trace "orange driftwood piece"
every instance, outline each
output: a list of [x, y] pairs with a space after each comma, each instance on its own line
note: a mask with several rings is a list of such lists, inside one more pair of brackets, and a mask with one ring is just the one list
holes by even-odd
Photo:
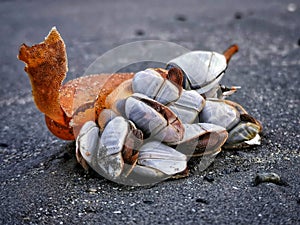
[[[30, 79], [32, 88], [32, 92], [35, 104], [40, 111], [45, 114], [46, 124], [50, 131], [59, 138], [67, 140], [74, 140], [78, 133], [81, 126], [88, 120], [96, 120], [95, 110], [95, 103], [99, 92], [105, 90], [105, 95], [107, 95], [115, 89], [120, 83], [133, 77], [133, 73], [117, 74], [100, 74], [81, 77], [70, 81], [62, 85], [68, 70], [68, 64], [66, 50], [64, 42], [56, 28], [54, 26], [43, 42], [32, 46], [28, 46], [23, 43], [20, 48], [18, 58], [26, 63], [25, 69]], [[96, 104], [99, 108], [106, 108], [98, 104]], [[101, 113], [98, 109], [97, 114]], [[101, 100], [96, 101], [101, 103]]]
[[66, 125], [65, 115], [59, 104], [59, 91], [68, 71], [67, 64], [67, 57], [64, 42], [56, 29], [53, 27], [49, 34], [46, 38], [44, 42], [30, 47], [24, 44], [20, 48], [18, 58], [26, 63], [25, 69], [31, 81], [33, 98], [38, 109], [56, 122], [62, 125]]

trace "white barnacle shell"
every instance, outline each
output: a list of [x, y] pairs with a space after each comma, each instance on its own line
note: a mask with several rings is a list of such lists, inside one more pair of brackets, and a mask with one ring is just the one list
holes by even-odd
[[159, 73], [152, 69], [146, 69], [148, 70], [141, 71], [135, 74], [135, 75], [132, 82], [132, 88], [134, 93], [138, 93], [146, 95], [146, 96], [155, 100], [165, 105], [169, 103], [178, 99], [180, 95], [181, 89], [169, 80], [163, 78]]
[[143, 131], [146, 137], [150, 136], [158, 140], [166, 142], [172, 142], [176, 141], [181, 140], [183, 136], [184, 128], [181, 122], [174, 113], [167, 107], [148, 97], [144, 95], [135, 93], [130, 97], [126, 100], [125, 109], [125, 113], [128, 119], [134, 122], [137, 127]]
[[198, 156], [202, 155], [213, 154], [220, 151], [221, 146], [224, 144], [227, 139], [228, 135], [226, 129], [220, 126], [214, 124], [206, 123], [197, 123], [193, 124], [184, 124], [185, 130], [183, 139], [180, 141], [167, 144], [174, 146], [176, 146], [175, 149], [189, 156]]
[[173, 175], [177, 173], [181, 172], [185, 170], [187, 166], [187, 157], [183, 154], [168, 146], [158, 141], [150, 141], [142, 146], [139, 151], [138, 164], [141, 165], [156, 169], [168, 175]]
[[169, 104], [168, 106], [178, 117], [182, 122], [183, 123], [193, 123], [196, 118], [201, 110], [202, 110], [205, 104], [205, 100], [204, 99], [200, 94], [193, 90], [188, 90], [190, 91], [183, 90], [181, 95], [179, 99], [176, 101]]
[[208, 51], [191, 51], [176, 58], [171, 60], [166, 67], [177, 67], [181, 69], [185, 75], [186, 78], [184, 88], [187, 89], [192, 89], [197, 91], [198, 93], [203, 94], [209, 91], [217, 85], [222, 78], [224, 74], [225, 69], [227, 68], [227, 64], [225, 56], [216, 52]]
[[101, 136], [100, 141], [100, 146], [99, 150], [94, 158], [93, 165], [93, 169], [97, 168], [101, 170], [97, 173], [103, 174], [111, 179], [114, 179], [120, 176], [123, 170], [124, 166], [124, 162], [122, 156], [122, 151], [125, 140], [128, 133], [129, 128], [129, 124], [122, 116], [117, 116], [108, 123], [105, 128]]
[[206, 102], [205, 106], [199, 115], [199, 120], [200, 122], [209, 123], [215, 124], [223, 127], [229, 130], [235, 126], [240, 122], [240, 113], [233, 106], [226, 103], [227, 102], [222, 100], [216, 99], [207, 99]]
[[86, 169], [88, 169], [88, 165], [86, 164], [91, 164], [92, 158], [93, 156], [97, 151], [99, 147], [100, 133], [99, 128], [94, 121], [87, 121], [82, 127], [78, 136], [76, 140], [76, 157], [78, 162]]

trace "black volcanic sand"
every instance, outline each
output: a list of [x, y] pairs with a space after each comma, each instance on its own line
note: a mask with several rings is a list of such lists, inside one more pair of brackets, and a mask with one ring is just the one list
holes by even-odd
[[[234, 0], [218, 2], [212, 1], [142, 1], [68, 1], [53, 1], [0, 1], [1, 42], [0, 49], [0, 73], [1, 77], [0, 100], [0, 163], [1, 167], [0, 190], [0, 224], [300, 224], [300, 210], [299, 91], [300, 51], [299, 43], [300, 35], [300, 1], [263, 1], [255, 0], [250, 2]], [[119, 45], [139, 40], [161, 40], [174, 42], [192, 50], [210, 50], [221, 52], [234, 42], [240, 46], [240, 52], [231, 59], [223, 84], [243, 86], [231, 99], [240, 103], [254, 116], [261, 121], [264, 127], [261, 146], [248, 149], [224, 150], [216, 158], [212, 165], [203, 172], [195, 172], [186, 179], [172, 180], [145, 187], [131, 187], [119, 185], [106, 180], [92, 173], [87, 174], [75, 161], [75, 143], [59, 140], [47, 130], [43, 116], [36, 108], [32, 99], [29, 79], [23, 70], [24, 64], [16, 59], [20, 44], [24, 42], [30, 45], [40, 42], [55, 24], [66, 42], [69, 64], [68, 80], [81, 76], [87, 68], [98, 56]], [[284, 182], [278, 184], [270, 183], [254, 184], [257, 172], [273, 172], [279, 175]], [[134, 65], [131, 69], [144, 69]]]

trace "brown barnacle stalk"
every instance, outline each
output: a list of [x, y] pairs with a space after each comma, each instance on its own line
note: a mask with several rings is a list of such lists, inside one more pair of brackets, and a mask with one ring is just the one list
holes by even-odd
[[227, 65], [233, 55], [239, 50], [238, 45], [234, 44], [232, 45], [227, 49], [223, 52], [224, 57], [225, 56], [227, 63]]

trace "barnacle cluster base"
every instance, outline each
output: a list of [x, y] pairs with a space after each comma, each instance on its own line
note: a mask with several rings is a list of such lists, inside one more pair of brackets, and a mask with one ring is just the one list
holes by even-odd
[[96, 74], [75, 79], [61, 85], [67, 74], [67, 59], [64, 41], [54, 27], [43, 42], [31, 47], [24, 44], [20, 47], [19, 59], [26, 63], [25, 70], [28, 74], [32, 85], [34, 99], [38, 109], [45, 114], [46, 123], [50, 131], [60, 138], [68, 140], [76, 140], [76, 156], [80, 164], [86, 169], [91, 168], [106, 178], [116, 182], [131, 185], [142, 185], [155, 183], [173, 177], [182, 177], [188, 175], [189, 162], [195, 158], [206, 156], [215, 157], [223, 148], [237, 148], [260, 144], [261, 124], [237, 103], [223, 99], [236, 91], [236, 87], [225, 87], [220, 84], [230, 58], [239, 49], [234, 44], [222, 54], [209, 51], [192, 51], [173, 59], [166, 64], [166, 68], [152, 68], [133, 73]]

